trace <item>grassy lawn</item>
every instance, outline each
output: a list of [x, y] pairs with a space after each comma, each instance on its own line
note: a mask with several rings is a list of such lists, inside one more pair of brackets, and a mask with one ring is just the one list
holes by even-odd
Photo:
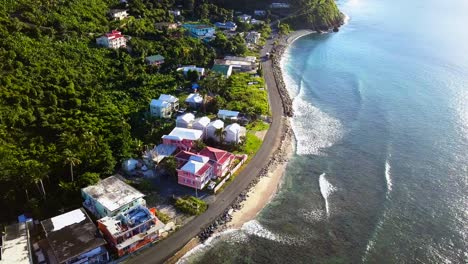
[[247, 125], [246, 128], [249, 131], [254, 132], [268, 130], [270, 125], [269, 124], [264, 122], [260, 120], [255, 120]]

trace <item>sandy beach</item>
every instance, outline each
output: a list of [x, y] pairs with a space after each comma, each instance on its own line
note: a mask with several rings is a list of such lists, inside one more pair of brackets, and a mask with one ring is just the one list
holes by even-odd
[[284, 142], [283, 151], [284, 149], [283, 155], [285, 155], [285, 161], [276, 164], [270, 168], [266, 176], [262, 177], [259, 181], [248, 193], [248, 199], [241, 203], [242, 208], [232, 214], [232, 219], [227, 228], [240, 229], [244, 223], [254, 219], [257, 215], [275, 195], [279, 189], [287, 164], [287, 160], [291, 157], [294, 152], [294, 142], [292, 136]]

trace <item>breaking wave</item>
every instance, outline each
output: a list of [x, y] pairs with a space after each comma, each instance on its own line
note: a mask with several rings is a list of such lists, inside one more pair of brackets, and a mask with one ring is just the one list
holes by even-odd
[[319, 185], [320, 191], [325, 202], [325, 211], [328, 218], [330, 214], [329, 206], [329, 202], [328, 199], [331, 193], [333, 193], [336, 189], [330, 182], [329, 183], [325, 177], [325, 175], [327, 174], [323, 173], [319, 176]]

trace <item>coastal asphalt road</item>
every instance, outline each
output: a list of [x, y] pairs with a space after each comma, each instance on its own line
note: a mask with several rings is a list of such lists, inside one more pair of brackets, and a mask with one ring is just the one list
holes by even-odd
[[[257, 153], [235, 179], [225, 190], [216, 196], [216, 201], [211, 204], [205, 213], [197, 217], [157, 244], [149, 248], [145, 249], [126, 259], [126, 263], [148, 264], [151, 263], [162, 263], [171, 257], [180, 249], [194, 237], [196, 237], [202, 230], [213, 222], [217, 217], [221, 215], [240, 193], [246, 189], [251, 182], [267, 164], [272, 157], [273, 153], [279, 146], [281, 136], [285, 129], [284, 122], [284, 114], [282, 102], [273, 73], [272, 64], [271, 60], [264, 60], [262, 63], [264, 77], [266, 82], [272, 116], [272, 122], [261, 147]], [[262, 59], [272, 49], [274, 36], [269, 39], [261, 52]]]

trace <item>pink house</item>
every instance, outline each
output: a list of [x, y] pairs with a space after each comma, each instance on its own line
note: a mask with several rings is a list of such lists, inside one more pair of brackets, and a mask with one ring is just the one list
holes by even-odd
[[213, 172], [213, 168], [210, 163], [208, 157], [203, 156], [192, 153], [190, 153], [190, 156], [187, 162], [177, 170], [178, 176], [178, 182], [179, 184], [198, 189], [203, 189], [210, 179]]
[[230, 167], [230, 165], [235, 157], [233, 154], [224, 150], [214, 148], [210, 147], [206, 147], [198, 153], [201, 155], [209, 158], [210, 163], [213, 167], [213, 175], [217, 177], [222, 177], [226, 175], [229, 171]]
[[187, 151], [191, 149], [195, 141], [201, 140], [203, 135], [203, 132], [199, 130], [190, 129], [178, 127], [175, 127], [169, 135], [165, 135], [162, 137], [163, 143], [163, 144], [176, 146], [182, 150], [183, 150]]

